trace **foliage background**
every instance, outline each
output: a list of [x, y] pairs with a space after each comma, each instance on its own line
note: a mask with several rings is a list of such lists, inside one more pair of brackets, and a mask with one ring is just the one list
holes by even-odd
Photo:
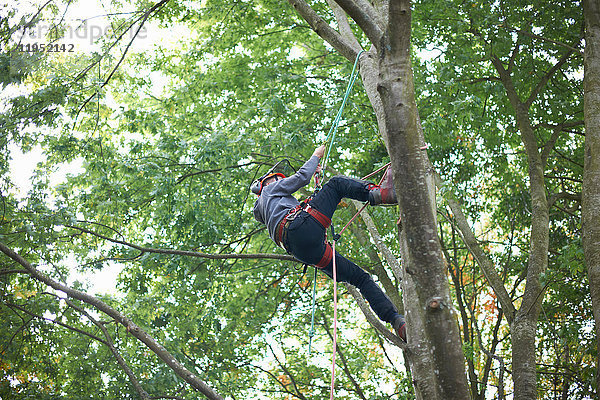
[[[217, 260], [149, 253], [118, 243], [114, 239], [146, 247], [191, 250], [211, 254], [280, 252], [253, 218], [249, 183], [276, 161], [287, 157], [298, 168], [328, 131], [352, 65], [317, 38], [287, 3], [267, 0], [203, 2], [168, 1], [148, 18], [150, 37], [130, 48], [119, 34], [155, 4], [144, 1], [106, 5], [113, 29], [93, 47], [79, 49], [79, 53], [27, 53], [14, 50], [22, 26], [59, 22], [44, 40], [61, 42], [61, 15], [75, 6], [57, 1], [30, 9], [7, 5], [2, 9], [0, 77], [3, 87], [0, 142], [1, 240], [57, 280], [87, 291], [92, 284], [77, 278], [119, 268], [116, 291], [99, 296], [148, 331], [191, 370], [229, 398], [324, 398], [328, 392], [331, 312], [330, 281], [318, 277], [316, 354], [307, 355], [312, 273], [302, 274], [301, 264], [263, 259]], [[514, 63], [513, 76], [525, 98], [538, 78], [561, 56], [565, 44], [580, 48], [582, 12], [579, 2], [510, 1], [497, 3], [477, 1], [423, 0], [414, 2], [413, 28], [414, 64], [419, 110], [434, 165], [447, 183], [439, 198], [440, 230], [460, 318], [471, 384], [493, 397], [499, 384], [510, 395], [510, 339], [493, 293], [459, 239], [444, 199], [445, 191], [456, 193], [465, 205], [468, 216], [517, 302], [522, 291], [528, 252], [530, 213], [526, 161], [510, 105], [489, 61], [490, 52]], [[581, 251], [579, 198], [583, 161], [582, 97], [582, 56], [574, 55], [553, 77], [530, 111], [541, 144], [549, 140], [558, 124], [573, 123], [570, 129], [558, 137], [548, 158], [547, 184], [552, 201], [550, 263], [543, 279], [546, 290], [538, 334], [539, 387], [547, 398], [591, 398], [595, 354], [589, 294]], [[0, 259], [1, 354], [0, 395], [6, 399], [135, 398], [136, 394], [105, 345], [75, 329], [100, 337], [99, 329], [44, 285], [32, 280], [4, 258]], [[337, 398], [414, 398], [401, 355], [378, 337], [361, 316], [350, 295], [343, 294], [340, 313], [342, 364]], [[360, 177], [388, 161], [368, 99], [358, 81], [348, 102], [330, 165], [340, 172]], [[197, 398], [171, 370], [115, 323], [105, 323], [118, 349], [150, 396]], [[20, 196], [10, 173], [10, 160], [16, 151], [42, 151], [27, 196]], [[399, 256], [395, 234], [395, 209], [369, 209], [388, 246]], [[342, 251], [370, 271], [375, 269], [367, 255], [372, 246], [347, 233], [342, 240]], [[342, 206], [336, 215], [337, 226], [350, 219], [352, 208]], [[311, 4], [332, 21], [325, 2]], [[73, 171], [58, 182], [56, 178], [64, 168]], [[510, 53], [518, 42], [519, 54]]]

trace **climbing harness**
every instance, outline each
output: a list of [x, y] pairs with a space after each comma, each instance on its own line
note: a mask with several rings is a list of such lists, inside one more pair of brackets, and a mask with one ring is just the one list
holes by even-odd
[[[289, 253], [289, 249], [286, 248], [285, 244], [287, 241], [287, 233], [289, 225], [302, 210], [307, 213], [312, 217], [326, 230], [331, 224], [331, 219], [316, 209], [310, 206], [309, 201], [304, 201], [294, 208], [290, 210], [286, 216], [282, 218], [276, 229], [275, 236], [275, 242], [281, 247]], [[315, 264], [316, 267], [323, 268], [327, 266], [331, 260], [333, 254], [330, 243], [326, 243], [326, 250], [320, 261]]]

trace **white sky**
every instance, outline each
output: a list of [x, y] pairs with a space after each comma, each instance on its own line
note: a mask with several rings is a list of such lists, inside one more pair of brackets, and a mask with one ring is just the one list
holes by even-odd
[[[56, 44], [73, 45], [75, 53], [90, 54], [101, 49], [99, 41], [104, 34], [109, 40], [111, 22], [107, 16], [115, 11], [106, 7], [111, 3], [99, 0], [79, 0], [71, 5], [64, 15], [64, 22], [68, 28], [63, 39]], [[11, 180], [16, 186], [12, 193], [20, 199], [26, 198], [32, 187], [31, 180], [37, 164], [45, 159], [41, 146], [34, 146], [30, 152], [24, 154], [16, 144], [12, 143], [8, 147], [12, 160], [9, 166]], [[182, 38], [191, 36], [189, 30], [183, 25], [169, 27], [169, 29], [160, 29], [156, 23], [147, 22], [139, 33], [130, 49], [128, 54], [145, 51], [152, 51], [156, 46], [172, 47]], [[99, 272], [82, 274], [76, 272], [76, 264], [74, 259], [65, 260], [72, 273], [69, 283], [72, 284], [75, 279], [91, 285], [89, 290], [91, 294], [107, 293], [116, 294], [116, 280], [119, 273], [124, 266], [116, 263], [109, 263]], [[48, 43], [45, 34], [53, 25], [55, 21], [43, 20], [34, 29], [26, 32], [19, 32], [13, 36], [13, 42], [31, 46], [42, 43]], [[51, 184], [56, 185], [65, 181], [67, 174], [75, 174], [81, 171], [82, 162], [80, 160], [62, 165], [50, 177]], [[4, 100], [27, 92], [28, 88], [23, 85], [11, 85], [0, 93], [0, 107], [5, 107]], [[15, 3], [20, 13], [34, 13], [45, 0], [19, 0]], [[165, 88], [164, 78], [158, 74], [151, 74], [154, 95], [160, 96]], [[0, 5], [0, 17], [6, 17], [5, 10], [9, 7]], [[126, 35], [124, 39], [128, 42], [132, 36]], [[112, 98], [108, 92], [106, 98], [108, 102]], [[12, 23], [18, 23], [19, 14]], [[130, 11], [135, 11], [134, 6], [130, 6]], [[120, 68], [127, 68], [124, 64]]]

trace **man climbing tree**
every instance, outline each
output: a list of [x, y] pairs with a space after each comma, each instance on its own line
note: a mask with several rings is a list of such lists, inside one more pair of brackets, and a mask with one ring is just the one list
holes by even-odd
[[357, 287], [380, 319], [391, 324], [399, 337], [406, 342], [405, 321], [391, 301], [374, 281], [371, 276], [355, 264], [338, 253], [333, 251], [331, 246], [326, 240], [326, 230], [331, 223], [331, 219], [341, 199], [345, 197], [368, 202], [372, 205], [385, 204], [393, 204], [397, 202], [390, 174], [386, 173], [381, 186], [364, 181], [343, 176], [333, 177], [307, 201], [300, 203], [292, 194], [309, 183], [311, 177], [320, 169], [319, 162], [325, 151], [325, 145], [321, 145], [294, 175], [286, 177], [281, 173], [270, 171], [255, 182], [252, 187], [252, 191], [259, 196], [254, 205], [254, 215], [257, 220], [267, 226], [270, 237], [290, 254], [306, 264], [313, 265], [332, 278], [336, 267], [336, 281], [349, 283]]
[[[464, 357], [437, 230], [434, 186], [430, 163], [425, 151], [424, 138], [416, 103], [411, 56], [411, 34], [412, 2], [408, 0], [377, 1], [373, 3], [338, 0], [328, 2], [340, 30], [333, 29], [305, 0], [287, 0], [317, 34], [348, 60], [360, 59], [361, 77], [378, 122], [380, 132], [390, 157], [401, 218], [398, 228], [403, 270], [402, 285], [406, 314], [409, 325], [411, 369], [414, 379], [417, 399], [464, 399], [469, 397], [464, 366]], [[353, 33], [348, 17], [355, 22], [369, 40], [371, 48], [361, 57], [366, 48]]]

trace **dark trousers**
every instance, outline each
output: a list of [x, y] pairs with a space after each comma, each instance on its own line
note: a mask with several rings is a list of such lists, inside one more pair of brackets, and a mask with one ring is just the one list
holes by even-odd
[[[350, 283], [358, 289], [376, 314], [383, 321], [391, 323], [399, 315], [397, 309], [368, 273], [341, 255], [336, 251], [335, 256], [337, 281]], [[325, 251], [325, 229], [321, 224], [307, 213], [303, 211], [291, 222], [288, 228], [286, 247], [292, 255], [306, 264], [315, 265], [321, 260]], [[361, 201], [367, 201], [369, 192], [366, 186], [367, 182], [343, 176], [337, 176], [330, 179], [310, 202], [311, 206], [330, 218], [333, 214], [342, 198], [349, 198]], [[333, 277], [333, 260], [321, 270], [329, 277]]]

